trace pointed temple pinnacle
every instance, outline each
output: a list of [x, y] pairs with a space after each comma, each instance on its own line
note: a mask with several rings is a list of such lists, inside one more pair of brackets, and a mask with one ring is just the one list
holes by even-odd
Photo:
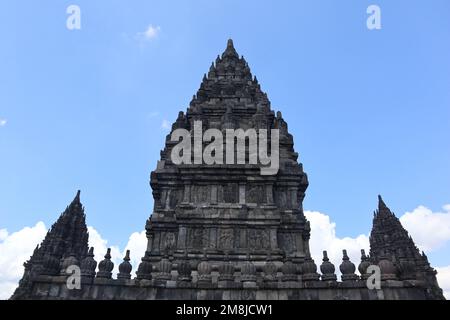
[[387, 209], [387, 207], [382, 198], [381, 195], [378, 195], [378, 208], [380, 212], [383, 209]]
[[76, 195], [74, 199], [74, 203], [76, 200], [76, 202], [80, 202], [80, 190], [78, 190]]
[[64, 214], [69, 214], [73, 215], [79, 211], [79, 207], [83, 212], [82, 207], [82, 206], [80, 198], [80, 190], [78, 190], [74, 199], [73, 200], [63, 213]]
[[239, 56], [236, 51], [234, 47], [233, 41], [232, 39], [228, 39], [227, 43], [227, 47], [223, 54], [222, 53], [222, 58], [227, 57], [227, 56], [232, 57], [239, 58]]

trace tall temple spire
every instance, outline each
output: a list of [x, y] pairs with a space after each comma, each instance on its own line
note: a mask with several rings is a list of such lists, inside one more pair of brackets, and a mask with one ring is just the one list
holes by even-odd
[[[151, 185], [155, 202], [154, 210], [147, 224], [148, 249], [142, 260], [157, 264], [167, 250], [173, 253], [175, 264], [183, 258], [178, 253], [187, 249], [189, 254], [206, 249], [214, 252], [216, 262], [223, 260], [225, 251], [232, 251], [237, 258], [236, 265], [251, 262], [255, 259], [252, 255], [269, 254], [275, 261], [288, 257], [300, 265], [309, 254], [309, 225], [303, 213], [302, 203], [308, 183], [307, 176], [298, 160], [298, 155], [294, 150], [293, 137], [288, 132], [287, 124], [280, 114], [276, 117], [267, 95], [261, 89], [261, 80], [253, 76], [245, 59], [239, 56], [231, 39], [227, 43], [225, 51], [217, 58], [202, 81], [185, 114], [180, 113], [172, 128], [182, 127], [193, 131], [194, 123], [201, 121], [203, 130], [214, 129], [223, 132], [234, 129], [250, 130], [265, 130], [269, 133], [279, 128], [279, 169], [274, 176], [260, 175], [261, 163], [248, 163], [244, 166], [224, 164], [211, 166], [205, 163], [182, 166], [176, 165], [170, 160], [174, 145], [168, 138], [162, 152], [160, 164], [151, 175]], [[245, 148], [245, 160], [250, 158], [250, 149]], [[205, 225], [216, 229], [215, 234], [210, 234]], [[194, 264], [200, 262], [199, 257], [193, 256]], [[176, 235], [183, 237], [175, 241]], [[165, 239], [156, 241], [151, 239]]]
[[85, 218], [84, 209], [80, 201], [80, 191], [78, 191], [74, 199], [48, 231], [42, 243], [36, 248], [28, 261], [24, 263], [25, 271], [22, 279], [12, 298], [18, 298], [27, 293], [28, 280], [32, 277], [40, 274], [55, 275], [59, 273], [59, 262], [64, 258], [73, 255], [78, 261], [82, 261], [86, 256], [88, 252], [88, 233]]

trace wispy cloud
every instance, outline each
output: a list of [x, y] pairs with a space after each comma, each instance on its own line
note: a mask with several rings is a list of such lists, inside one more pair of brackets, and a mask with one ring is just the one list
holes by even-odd
[[169, 121], [165, 119], [162, 121], [161, 128], [165, 130], [170, 130], [171, 126]]
[[149, 118], [153, 118], [159, 116], [159, 112], [157, 111], [153, 111], [149, 113], [148, 116]]
[[142, 32], [138, 32], [135, 37], [137, 40], [141, 42], [146, 41], [150, 41], [157, 38], [161, 31], [161, 27], [159, 26], [153, 26], [151, 23], [146, 29], [146, 30]]
[[7, 122], [7, 120], [2, 118], [0, 118], [0, 127], [5, 126]]

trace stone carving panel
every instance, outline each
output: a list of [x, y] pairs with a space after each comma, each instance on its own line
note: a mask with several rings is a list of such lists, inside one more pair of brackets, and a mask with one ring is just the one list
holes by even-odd
[[209, 202], [209, 198], [210, 188], [207, 186], [193, 186], [192, 189], [193, 195], [192, 193], [194, 203], [205, 203]]
[[270, 248], [270, 237], [269, 230], [255, 229], [249, 229], [248, 232], [248, 245], [249, 249], [254, 250], [258, 250]]
[[188, 232], [189, 236], [188, 237], [188, 246], [197, 249], [202, 250], [209, 247], [209, 229], [205, 228], [190, 228]]
[[290, 233], [286, 233], [282, 232], [284, 233], [278, 233], [278, 243], [280, 248], [286, 251], [286, 253], [292, 253], [294, 250], [295, 252], [295, 235], [294, 235]]

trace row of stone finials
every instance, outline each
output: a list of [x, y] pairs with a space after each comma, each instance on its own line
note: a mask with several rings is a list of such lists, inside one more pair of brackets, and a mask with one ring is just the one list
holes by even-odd
[[[323, 261], [320, 267], [321, 275], [317, 273], [317, 266], [311, 258], [300, 264], [295, 264], [288, 257], [280, 268], [273, 261], [267, 260], [262, 267], [264, 281], [297, 281], [300, 273], [302, 281], [316, 281], [320, 279], [324, 281], [336, 281], [335, 266], [328, 260], [327, 251], [323, 251]], [[143, 260], [139, 265], [136, 275], [138, 280], [147, 279], [172, 280], [172, 270], [176, 269], [178, 276], [177, 281], [192, 281], [192, 266], [186, 258], [175, 266], [166, 256], [153, 266], [149, 261]], [[61, 265], [61, 275], [66, 275], [67, 268], [72, 265], [80, 266], [82, 276], [88, 278], [96, 278], [112, 279], [112, 271], [114, 267], [109, 248], [104, 258], [98, 265], [98, 272], [96, 272], [97, 264], [94, 258], [93, 247], [91, 247], [86, 257], [80, 263], [73, 254], [62, 260]], [[363, 250], [361, 250], [361, 262], [357, 268], [361, 275], [355, 274], [356, 267], [350, 260], [345, 249], [343, 252], [343, 259], [340, 267], [342, 281], [350, 281], [365, 280], [372, 274], [366, 273], [371, 263]], [[383, 258], [377, 263], [381, 273], [381, 280], [393, 280], [397, 279], [395, 266], [389, 259]], [[257, 280], [257, 272], [255, 264], [247, 260], [240, 268], [241, 282], [251, 282]], [[207, 260], [205, 255], [197, 265], [196, 269], [199, 281], [211, 281], [212, 265]], [[234, 281], [235, 265], [231, 262], [225, 262], [218, 264], [219, 281]], [[132, 266], [130, 262], [130, 253], [128, 249], [125, 256], [119, 267], [118, 279], [131, 279]], [[282, 276], [277, 276], [278, 271], [281, 271]]]

